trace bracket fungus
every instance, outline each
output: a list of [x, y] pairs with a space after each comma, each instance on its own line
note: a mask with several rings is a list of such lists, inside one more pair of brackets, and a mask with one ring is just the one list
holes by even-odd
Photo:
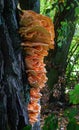
[[28, 111], [29, 119], [29, 123], [32, 125], [36, 122], [38, 121], [38, 116], [40, 112], [41, 107], [40, 106], [38, 102], [42, 95], [40, 92], [40, 90], [44, 87], [46, 82], [47, 82], [46, 71], [44, 61], [44, 57], [48, 55], [48, 50], [50, 49], [54, 49], [54, 39], [55, 35], [54, 30], [54, 26], [51, 19], [49, 17], [38, 14], [30, 10], [28, 11], [23, 11], [23, 14], [21, 15], [20, 26], [19, 32], [22, 38], [23, 42], [22, 44], [23, 50], [25, 53], [25, 61], [26, 71], [28, 78], [29, 83], [31, 87], [30, 92], [30, 101], [28, 105]]

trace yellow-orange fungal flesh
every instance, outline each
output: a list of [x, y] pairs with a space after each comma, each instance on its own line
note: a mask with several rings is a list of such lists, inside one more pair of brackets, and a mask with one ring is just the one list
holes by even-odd
[[29, 83], [31, 87], [30, 92], [30, 101], [28, 105], [28, 111], [29, 119], [29, 123], [33, 125], [34, 123], [38, 121], [38, 116], [40, 112], [41, 107], [38, 102], [42, 95], [40, 92], [40, 90], [44, 87], [46, 82], [47, 82], [47, 78], [46, 76], [47, 70], [46, 72], [44, 61], [44, 57], [48, 55], [48, 50], [50, 49], [54, 49], [54, 39], [55, 35], [54, 30], [54, 26], [51, 19], [49, 17], [38, 14], [30, 10], [28, 11], [23, 11], [23, 15], [21, 15], [20, 26], [19, 32], [23, 40], [23, 43], [22, 41], [21, 45], [23, 48], [25, 55], [25, 61], [26, 71], [28, 78]]

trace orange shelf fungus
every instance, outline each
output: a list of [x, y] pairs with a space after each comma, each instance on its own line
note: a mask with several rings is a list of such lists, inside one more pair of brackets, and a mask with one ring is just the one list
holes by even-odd
[[41, 108], [41, 107], [38, 102], [42, 95], [40, 92], [40, 90], [44, 87], [46, 82], [47, 82], [46, 71], [44, 61], [44, 57], [48, 55], [48, 50], [50, 49], [54, 49], [54, 36], [55, 38], [54, 30], [54, 26], [51, 19], [49, 17], [41, 15], [29, 10], [30, 11], [23, 11], [23, 13], [21, 17], [20, 24], [20, 28], [19, 32], [23, 40], [23, 43], [21, 44], [25, 53], [25, 58], [26, 72], [28, 76], [28, 80], [31, 87], [30, 92], [30, 101], [28, 105], [29, 123], [32, 125], [36, 122], [38, 121], [38, 116], [40, 112]]

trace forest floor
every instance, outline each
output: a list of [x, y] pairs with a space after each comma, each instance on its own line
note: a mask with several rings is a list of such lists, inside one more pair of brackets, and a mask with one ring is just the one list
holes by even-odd
[[[49, 98], [50, 94], [48, 87], [46, 86], [42, 91], [42, 95], [43, 93], [41, 100], [41, 127], [43, 127], [45, 118], [46, 118], [53, 113], [56, 117], [57, 115], [58, 121], [58, 123], [59, 129], [56, 130], [67, 130], [67, 125], [69, 121], [68, 117], [64, 116], [64, 111], [68, 109], [74, 108], [78, 108], [79, 111], [79, 105], [76, 106], [76, 105], [69, 104], [68, 102], [63, 102], [63, 103], [59, 101], [55, 102], [57, 101], [53, 102], [50, 102]], [[79, 124], [79, 114], [75, 117], [77, 121], [77, 124]]]

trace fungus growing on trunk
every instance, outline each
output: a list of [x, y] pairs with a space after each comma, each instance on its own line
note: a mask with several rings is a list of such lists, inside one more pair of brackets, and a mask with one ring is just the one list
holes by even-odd
[[46, 82], [47, 82], [46, 71], [44, 61], [44, 57], [48, 55], [48, 50], [50, 49], [54, 49], [54, 36], [55, 38], [54, 30], [54, 26], [50, 18], [46, 16], [41, 15], [29, 10], [30, 11], [23, 11], [23, 15], [21, 17], [20, 24], [20, 28], [19, 32], [22, 38], [23, 42], [22, 44], [21, 44], [25, 53], [25, 58], [26, 72], [28, 76], [28, 80], [31, 87], [30, 92], [30, 101], [28, 105], [29, 122], [33, 125], [34, 123], [38, 121], [38, 116], [40, 112], [41, 107], [40, 106], [38, 102], [42, 95], [40, 92], [40, 90], [44, 87]]

